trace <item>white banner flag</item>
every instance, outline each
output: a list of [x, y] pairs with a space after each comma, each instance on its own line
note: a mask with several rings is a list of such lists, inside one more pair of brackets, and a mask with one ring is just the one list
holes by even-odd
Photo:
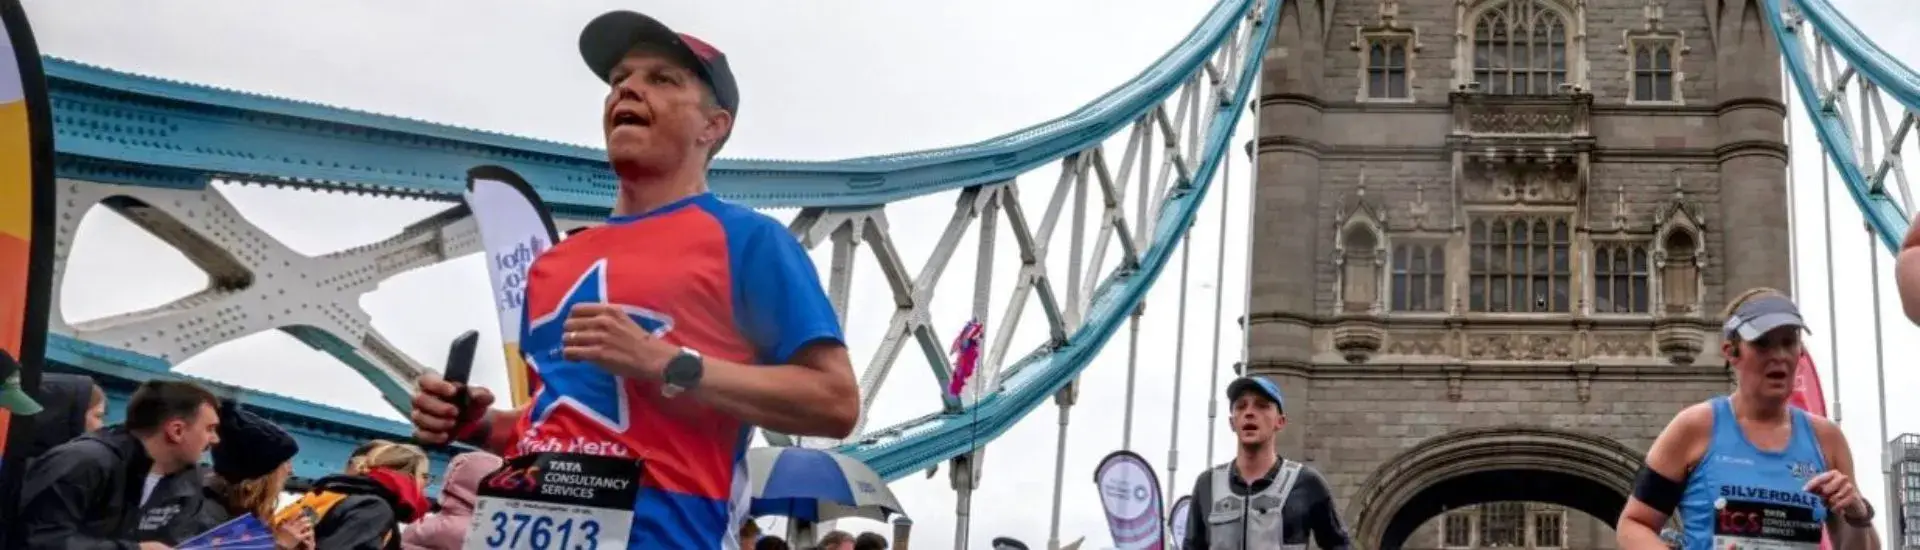
[[1122, 550], [1160, 550], [1164, 549], [1163, 503], [1156, 475], [1143, 457], [1129, 451], [1115, 451], [1102, 460], [1096, 470], [1095, 479], [1107, 517], [1115, 548]]
[[468, 171], [468, 187], [464, 200], [476, 221], [487, 259], [511, 389], [512, 402], [516, 408], [530, 400], [525, 361], [518, 345], [525, 300], [526, 273], [534, 259], [553, 245], [558, 239], [550, 214], [531, 186], [515, 172], [498, 166], [479, 166]]
[[1188, 524], [1188, 516], [1190, 512], [1191, 496], [1182, 496], [1173, 504], [1167, 519], [1168, 531], [1171, 539], [1170, 548], [1181, 549], [1186, 539]]

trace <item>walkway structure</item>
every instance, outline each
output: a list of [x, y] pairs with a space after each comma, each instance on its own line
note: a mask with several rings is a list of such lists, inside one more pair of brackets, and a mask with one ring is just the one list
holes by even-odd
[[[1130, 320], [1129, 349], [1135, 349], [1145, 294], [1182, 250], [1179, 285], [1187, 287], [1185, 238], [1208, 198], [1216, 196], [1235, 123], [1255, 105], [1263, 60], [1328, 52], [1269, 49], [1282, 17], [1309, 17], [1327, 22], [1369, 0], [1221, 0], [1186, 37], [1134, 79], [1061, 118], [967, 146], [828, 162], [721, 160], [711, 179], [719, 195], [754, 207], [802, 209], [790, 229], [810, 247], [832, 247], [826, 285], [844, 317], [856, 269], [878, 272], [896, 308], [876, 354], [863, 360], [862, 405], [871, 406], [901, 354], [917, 348], [941, 387], [892, 389], [929, 395], [927, 415], [894, 426], [866, 425], [849, 441], [800, 440], [769, 434], [774, 443], [832, 447], [865, 461], [890, 481], [944, 464], [959, 495], [957, 547], [965, 547], [970, 496], [983, 466], [981, 450], [1020, 419], [1054, 401], [1064, 448], [1078, 378]], [[56, 301], [48, 354], [57, 368], [95, 374], [119, 401], [141, 380], [182, 378], [171, 367], [217, 344], [278, 329], [338, 358], [404, 412], [409, 385], [426, 367], [381, 336], [358, 303], [384, 279], [480, 250], [473, 222], [460, 206], [429, 217], [380, 242], [321, 256], [302, 255], [245, 219], [211, 183], [221, 180], [305, 191], [325, 190], [456, 201], [467, 169], [484, 163], [511, 167], [533, 183], [565, 226], [594, 223], [606, 214], [615, 187], [601, 151], [164, 80], [49, 57], [46, 61], [57, 133], [60, 217], [58, 255], [68, 257], [82, 216], [96, 203], [112, 208], [176, 248], [210, 275], [207, 289], [163, 306], [76, 324], [61, 318]], [[1742, 0], [1760, 11], [1785, 55], [1789, 77], [1839, 177], [1829, 185], [1847, 192], [1889, 246], [1905, 231], [1912, 209], [1898, 152], [1920, 107], [1920, 77], [1862, 37], [1824, 0]], [[336, 470], [354, 444], [371, 437], [403, 438], [409, 429], [397, 423], [320, 404], [249, 390], [244, 398], [296, 433], [304, 446], [295, 474], [309, 479]], [[961, 321], [928, 315], [934, 295], [971, 295], [971, 315], [987, 328], [989, 347], [965, 395], [939, 398], [951, 371], [944, 349]], [[913, 267], [893, 244], [896, 232], [937, 230], [888, 220], [887, 205], [932, 194], [953, 194], [955, 207], [930, 255]], [[981, 253], [969, 288], [938, 284], [970, 231]], [[1037, 349], [1013, 347], [1013, 335], [1039, 326], [1048, 335]], [[995, 242], [1010, 237], [1018, 248], [1018, 262], [994, 264]], [[989, 303], [995, 278], [1015, 281], [1009, 303]], [[1436, 457], [1482, 440], [1462, 435], [1428, 452]], [[1177, 453], [1161, 465], [1170, 480], [1182, 480]], [[1046, 197], [1040, 210], [1025, 207], [1020, 196]], [[1186, 318], [1185, 291], [1176, 307], [1160, 310]], [[1265, 131], [1297, 121], [1268, 116]], [[1568, 0], [1569, 6], [1639, 3]], [[1055, 475], [1055, 541], [1061, 478]], [[1581, 442], [1628, 455], [1638, 450]], [[1212, 311], [1217, 320], [1224, 309], [1217, 292]], [[1346, 41], [1315, 33], [1321, 43]], [[1137, 369], [1127, 361], [1129, 388]]]

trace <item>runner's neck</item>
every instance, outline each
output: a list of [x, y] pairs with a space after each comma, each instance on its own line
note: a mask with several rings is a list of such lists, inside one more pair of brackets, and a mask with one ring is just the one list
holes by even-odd
[[645, 214], [680, 200], [706, 192], [708, 188], [704, 172], [699, 172], [687, 176], [662, 178], [649, 181], [621, 181], [612, 215], [617, 216], [628, 216]]
[[1242, 447], [1234, 460], [1234, 465], [1242, 480], [1250, 482], [1265, 476], [1279, 460], [1270, 443], [1253, 448]]

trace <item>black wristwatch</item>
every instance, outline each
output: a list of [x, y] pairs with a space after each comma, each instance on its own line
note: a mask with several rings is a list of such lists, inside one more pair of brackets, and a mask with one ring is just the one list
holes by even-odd
[[1863, 499], [1859, 502], [1866, 511], [1862, 515], [1856, 516], [1843, 511], [1841, 513], [1842, 518], [1848, 525], [1858, 528], [1866, 528], [1870, 529], [1874, 526], [1872, 522], [1876, 515], [1871, 503]]
[[663, 372], [662, 396], [670, 398], [684, 391], [695, 388], [699, 384], [704, 372], [704, 362], [701, 354], [697, 351], [686, 347], [682, 347], [679, 354], [669, 360]]

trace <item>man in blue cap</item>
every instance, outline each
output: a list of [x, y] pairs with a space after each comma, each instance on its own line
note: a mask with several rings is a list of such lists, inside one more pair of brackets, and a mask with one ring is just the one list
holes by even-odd
[[1237, 438], [1236, 458], [1199, 474], [1193, 489], [1184, 550], [1306, 547], [1310, 535], [1322, 550], [1344, 550], [1350, 547], [1350, 538], [1338, 514], [1328, 482], [1313, 468], [1278, 456], [1275, 439], [1286, 423], [1283, 394], [1275, 383], [1259, 376], [1246, 376], [1229, 383], [1226, 392], [1231, 408], [1230, 425]]

